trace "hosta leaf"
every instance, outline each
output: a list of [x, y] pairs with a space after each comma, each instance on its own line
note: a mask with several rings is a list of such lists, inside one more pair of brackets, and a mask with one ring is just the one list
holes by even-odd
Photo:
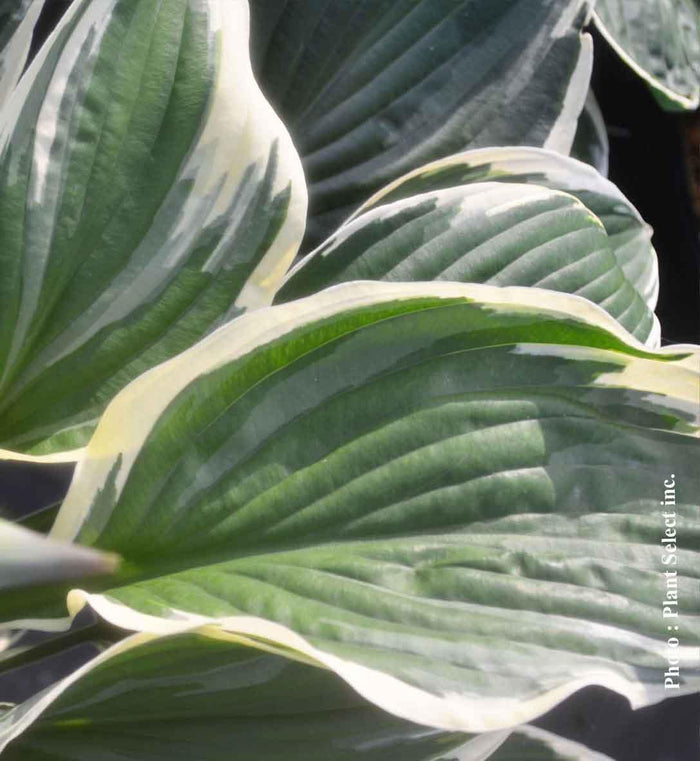
[[579, 743], [564, 739], [553, 734], [537, 728], [527, 726], [516, 729], [498, 750], [493, 755], [489, 757], [489, 761], [614, 761], [609, 756], [593, 751]]
[[696, 0], [596, 0], [594, 19], [599, 30], [626, 64], [647, 82], [660, 104], [668, 110], [695, 110], [700, 102], [700, 9]]
[[0, 140], [0, 447], [18, 452], [67, 460], [86, 442], [106, 402], [135, 376], [191, 345], [214, 326], [247, 308], [268, 303], [302, 236], [306, 197], [300, 162], [288, 135], [255, 84], [248, 55], [248, 8], [246, 0], [91, 0], [76, 0], [29, 69], [8, 105], [9, 116]]
[[490, 181], [526, 183], [561, 191], [575, 196], [603, 222], [616, 258], [629, 280], [652, 309], [656, 306], [658, 294], [658, 264], [656, 254], [651, 244], [652, 229], [642, 218], [637, 210], [615, 185], [581, 162], [547, 151], [524, 147], [503, 147], [477, 150], [447, 158], [421, 168], [399, 179], [380, 191], [362, 207], [361, 211], [418, 193], [471, 182]]
[[603, 176], [607, 178], [609, 165], [609, 143], [606, 127], [602, 113], [592, 90], [590, 90], [584, 108], [580, 115], [571, 153], [572, 156], [591, 165]]
[[[201, 635], [187, 634], [143, 642], [143, 635], [135, 635], [86, 667], [78, 678], [67, 679], [0, 720], [0, 746], [23, 728], [25, 732], [10, 743], [3, 758], [9, 761], [99, 761], [105, 752], [109, 759], [144, 761], [151, 759], [230, 761], [232, 747], [239, 761], [303, 760], [338, 761], [349, 759], [393, 761], [609, 761], [607, 757], [533, 727], [520, 727], [511, 734], [499, 732], [472, 737], [428, 728], [400, 720], [368, 704], [330, 672], [268, 654], [262, 654]], [[33, 725], [29, 729], [29, 706], [42, 706], [32, 714]]]
[[579, 687], [594, 683], [618, 690], [639, 706], [662, 698], [668, 624], [661, 616], [664, 481], [674, 475], [683, 534], [677, 570], [682, 607], [682, 692], [700, 687], [700, 601], [694, 591], [700, 574], [700, 524], [697, 426], [698, 350], [686, 346], [648, 352], [599, 308], [577, 297], [530, 288], [498, 288], [447, 283], [362, 283], [339, 286], [307, 299], [242, 316], [184, 353], [132, 382], [109, 407], [86, 451], [56, 522], [52, 535], [124, 554], [124, 567], [115, 582], [70, 592], [68, 603], [73, 614], [86, 602], [107, 620], [125, 628], [166, 634], [199, 625], [329, 666], [379, 707], [412, 721], [452, 730], [485, 731], [515, 725], [542, 713]]
[[[331, 672], [197, 635], [180, 635], [126, 649], [131, 640], [116, 646], [113, 657], [101, 657], [76, 680], [71, 678], [53, 688], [53, 703], [47, 702], [30, 730], [10, 744], [3, 759], [29, 761], [98, 761], [102, 759], [230, 761], [234, 748], [236, 761], [350, 761], [434, 761], [458, 758], [462, 761], [483, 761], [504, 739], [504, 732], [472, 738], [408, 723], [381, 711], [361, 699]], [[0, 737], [8, 737], [29, 722], [16, 719], [21, 710], [27, 716], [28, 703], [10, 715], [0, 720]]]
[[311, 209], [308, 243], [318, 243], [375, 191], [398, 176], [429, 161], [472, 147], [517, 144], [537, 145], [568, 152], [587, 90], [592, 58], [590, 38], [579, 33], [589, 10], [586, 0], [295, 0], [252, 0], [253, 52], [261, 85], [289, 128], [303, 159], [310, 187]]
[[13, 523], [0, 519], [0, 590], [42, 583], [53, 582], [59, 579], [73, 579], [89, 575], [110, 573], [115, 570], [118, 560], [114, 555], [102, 553], [92, 549], [55, 541]]
[[25, 65], [29, 51], [35, 25], [44, 4], [44, 0], [0, 0], [0, 114], [3, 107], [18, 81]]
[[657, 346], [659, 338], [658, 322], [652, 312], [658, 288], [656, 255], [650, 244], [651, 230], [618, 189], [586, 164], [536, 148], [497, 148], [471, 151], [430, 164], [392, 183], [362, 206], [358, 213], [292, 271], [276, 300], [286, 301], [308, 295], [339, 282], [364, 279], [407, 281], [449, 280], [465, 282], [542, 287], [581, 295], [601, 305], [639, 339]]

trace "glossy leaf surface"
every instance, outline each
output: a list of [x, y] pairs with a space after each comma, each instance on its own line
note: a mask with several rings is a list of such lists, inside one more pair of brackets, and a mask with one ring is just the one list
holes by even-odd
[[260, 84], [290, 129], [303, 159], [310, 191], [311, 211], [307, 243], [315, 245], [328, 235], [371, 194], [400, 175], [427, 162], [475, 146], [529, 144], [568, 152], [587, 92], [592, 56], [590, 38], [580, 33], [589, 7], [581, 0], [252, 0], [253, 53]]
[[269, 303], [303, 233], [306, 193], [300, 164], [287, 132], [262, 95], [252, 75], [248, 53], [248, 8], [246, 0], [91, 0], [76, 0], [35, 60], [9, 102], [0, 134], [0, 448], [55, 459], [75, 459], [108, 401], [135, 376], [193, 344], [216, 325], [248, 308]]
[[671, 471], [678, 482], [677, 509], [684, 514], [684, 543], [679, 552], [678, 587], [684, 599], [683, 693], [700, 685], [700, 610], [692, 590], [700, 574], [696, 407], [699, 354], [690, 346], [648, 352], [602, 311], [583, 299], [540, 290], [449, 284], [364, 283], [336, 287], [308, 299], [242, 316], [179, 357], [152, 370], [125, 389], [109, 407], [79, 466], [52, 535], [124, 553], [125, 567], [114, 584], [70, 593], [71, 612], [87, 603], [108, 620], [124, 628], [166, 634], [193, 627], [218, 627], [222, 635], [290, 652], [333, 669], [367, 699], [404, 718], [451, 730], [484, 731], [515, 725], [542, 713], [579, 687], [595, 682], [624, 693], [637, 706], [661, 699], [667, 631], [659, 610], [660, 540], [665, 525], [658, 502]]
[[652, 312], [658, 291], [657, 257], [650, 243], [651, 229], [617, 188], [589, 166], [555, 153], [533, 148], [496, 148], [472, 151], [429, 164], [392, 183], [369, 200], [354, 217], [291, 271], [276, 299], [281, 302], [305, 296], [339, 282], [366, 279], [405, 281], [451, 280], [463, 282], [540, 287], [581, 295], [602, 306], [639, 339], [655, 346], [659, 340], [659, 325]]

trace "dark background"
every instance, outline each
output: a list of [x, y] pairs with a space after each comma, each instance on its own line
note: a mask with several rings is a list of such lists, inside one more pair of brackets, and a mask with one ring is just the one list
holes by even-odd
[[[616, 56], [594, 31], [595, 54], [592, 84], [607, 126], [610, 145], [610, 176], [655, 230], [653, 242], [659, 256], [660, 292], [658, 309], [664, 343], [700, 341], [700, 243], [698, 218], [695, 214], [687, 160], [688, 148], [687, 138], [693, 129], [700, 131], [700, 115], [663, 113], [644, 84]], [[601, 687], [583, 689], [536, 722], [541, 727], [580, 742], [619, 761], [698, 761], [700, 757], [700, 695], [669, 699], [655, 706], [633, 712], [625, 699]], [[73, 469], [67, 466], [0, 465], [0, 504], [16, 514], [29, 512], [63, 498]], [[0, 683], [15, 693], [14, 699], [20, 700], [76, 667], [77, 663], [91, 656], [88, 650], [77, 650], [27, 668], [21, 679], [14, 675], [12, 685], [7, 685], [7, 675]], [[48, 0], [37, 31], [34, 48], [45, 37], [68, 5], [70, 0]]]

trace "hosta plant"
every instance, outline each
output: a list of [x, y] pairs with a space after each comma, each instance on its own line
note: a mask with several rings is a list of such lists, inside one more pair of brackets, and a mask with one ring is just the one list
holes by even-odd
[[669, 111], [697, 109], [700, 104], [700, 4], [695, 0], [625, 0], [619, 3], [612, 0], [597, 0], [595, 7], [595, 23], [601, 33], [630, 68], [646, 82], [662, 107]]
[[[0, 672], [9, 672], [79, 641], [96, 641], [100, 654], [24, 702], [0, 708], [0, 746], [8, 759], [453, 759], [601, 759], [600, 754], [527, 725], [583, 685], [604, 685], [642, 707], [668, 696], [663, 677], [671, 655], [682, 663], [673, 695], [700, 690], [698, 418], [700, 351], [694, 345], [660, 346], [657, 263], [649, 227], [622, 193], [593, 168], [566, 154], [600, 155], [595, 110], [588, 92], [592, 45], [583, 29], [592, 9], [583, 0], [289, 0], [75, 0], [16, 85], [41, 3], [8, 2], [0, 71], [8, 94], [0, 114], [0, 443], [5, 461], [76, 462], [73, 480], [47, 537], [13, 523], [0, 522], [0, 628]], [[676, 648], [662, 614], [664, 499], [673, 490], [684, 538], [673, 547], [675, 592], [684, 602]], [[65, 633], [86, 607], [100, 623]], [[28, 631], [53, 633], [36, 645]]]

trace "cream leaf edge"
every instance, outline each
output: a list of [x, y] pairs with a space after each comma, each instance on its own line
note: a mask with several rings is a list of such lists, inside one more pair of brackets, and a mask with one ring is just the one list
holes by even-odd
[[[652, 685], [630, 680], [611, 669], [598, 668], [570, 677], [567, 681], [526, 698], [486, 698], [478, 694], [467, 695], [450, 692], [442, 694], [430, 693], [386, 673], [339, 657], [315, 647], [306, 639], [283, 625], [252, 616], [238, 616], [213, 618], [171, 609], [171, 618], [164, 618], [138, 612], [106, 595], [93, 594], [75, 588], [68, 595], [69, 612], [74, 616], [86, 606], [111, 624], [132, 631], [158, 636], [164, 636], [193, 631], [221, 640], [235, 642], [296, 659], [331, 670], [344, 680], [360, 695], [383, 710], [400, 718], [440, 729], [473, 733], [491, 732], [513, 728], [537, 718], [583, 687], [594, 685], [605, 687], [626, 697], [633, 708], [640, 708], [660, 701], [667, 697], [663, 684]], [[694, 656], [697, 648], [684, 648], [683, 657]], [[691, 685], [680, 689], [679, 694], [688, 694], [695, 691]]]
[[[334, 286], [304, 299], [247, 313], [224, 325], [186, 351], [146, 372], [123, 389], [108, 406], [76, 469], [73, 480], [50, 535], [55, 538], [73, 542], [89, 512], [93, 499], [105, 482], [118, 457], [121, 461], [115, 480], [116, 499], [122, 490], [142, 445], [169, 402], [201, 374], [210, 372], [313, 321], [322, 320], [348, 311], [390, 302], [426, 298], [463, 299], [486, 308], [530, 312], [563, 319], [572, 319], [604, 330], [635, 350], [660, 357], [687, 354], [685, 358], [666, 365], [661, 378], [657, 372], [649, 372], [653, 361], [624, 378], [631, 389], [668, 394], [668, 389], [689, 407], [697, 404], [697, 372], [700, 368], [700, 346], [674, 345], [651, 351], [631, 335], [600, 307], [578, 296], [535, 288], [490, 286], [447, 282], [403, 283], [358, 281]], [[625, 354], [628, 365], [641, 360]], [[670, 372], [675, 371], [674, 385], [669, 385]], [[610, 375], [604, 380], [610, 384], [615, 379]]]
[[[601, 233], [607, 237], [603, 223], [582, 201], [570, 192], [553, 188], [543, 184], [488, 181], [481, 181], [421, 192], [407, 197], [382, 203], [379, 197], [376, 205], [361, 209], [316, 248], [298, 261], [288, 272], [283, 282], [282, 287], [299, 275], [307, 267], [312, 267], [315, 259], [333, 256], [334, 252], [346, 241], [367, 225], [379, 220], [388, 220], [421, 201], [433, 201], [439, 206], [444, 202], [448, 203], [456, 198], [462, 198], [461, 211], [474, 210], [479, 212], [479, 205], [484, 201], [478, 196], [490, 193], [500, 194], [504, 200], [485, 209], [486, 216], [492, 216], [528, 201], [560, 196], [568, 199], [574, 206], [587, 213], [590, 223], [598, 227]], [[651, 351], [659, 348], [661, 341], [661, 328], [659, 320], [648, 300], [627, 277], [623, 270], [627, 283], [643, 302], [651, 319], [649, 331], [644, 342], [645, 347]], [[653, 261], [654, 277], [658, 287], [658, 263], [654, 255]], [[613, 246], [609, 246], [611, 254], [617, 260]], [[550, 293], [563, 291], [551, 291], [547, 289], [539, 289]], [[651, 298], [656, 302], [656, 289]]]
[[0, 449], [0, 461], [22, 462], [27, 463], [46, 464], [75, 463], [79, 461], [86, 451], [87, 447], [83, 447], [75, 449], [60, 451], [42, 455], [33, 455], [6, 449]]
[[[210, 15], [211, 29], [216, 38], [219, 73], [200, 132], [181, 171], [185, 175], [192, 173], [197, 191], [204, 192], [215, 182], [211, 177], [203, 177], [197, 166], [200, 154], [208, 163], [212, 162], [211, 150], [215, 152], [221, 175], [216, 178], [226, 177], [223, 191], [229, 199], [234, 197], [237, 184], [245, 174], [246, 162], [263, 160], [270, 154], [260, 147], [279, 142], [279, 156], [285, 156], [286, 183], [277, 175], [273, 192], [281, 192], [287, 183], [291, 188], [289, 208], [282, 226], [248, 279], [236, 300], [235, 306], [250, 310], [269, 306], [296, 254], [304, 233], [308, 203], [308, 193], [301, 161], [288, 130], [265, 97], [253, 73], [249, 50], [250, 12], [247, 0], [206, 0]], [[10, 137], [12, 124], [20, 116], [22, 105], [30, 93], [32, 83], [40, 71], [54, 43], [69, 29], [86, 5], [86, 0], [76, 0], [63, 16], [34, 60], [14, 93], [3, 116], [0, 150]], [[42, 454], [33, 454], [0, 448], [0, 460], [42, 464], [79, 462], [86, 452], [85, 447]], [[248, 150], [233, 166], [226, 160], [230, 151], [225, 136], [232, 127]], [[243, 80], [247, 93], [247, 109], [240, 109], [241, 95], [235, 99], [221, 96], [239, 89]], [[103, 12], [110, 13], [117, 0], [107, 0]], [[53, 358], [52, 364], [61, 359], [60, 355]]]
[[[375, 193], [346, 220], [340, 229], [382, 204], [383, 199], [411, 180], [460, 165], [479, 166], [489, 165], [494, 172], [502, 171], [507, 174], [520, 173], [543, 173], [551, 184], [543, 185], [566, 195], [582, 191], [604, 195], [619, 202], [639, 223], [639, 236], [650, 246], [654, 229], [642, 218], [638, 211], [617, 186], [588, 164], [577, 159], [548, 149], [528, 146], [505, 146], [473, 149], [448, 156], [428, 163], [399, 177]], [[653, 255], [644, 292], [638, 291], [651, 310], [655, 308], [658, 298], [658, 258]], [[650, 345], [659, 346], [660, 329], [656, 320], [652, 333], [657, 341], [653, 345], [648, 338]], [[494, 181], [486, 177], [469, 184], [474, 184]], [[525, 184], [537, 187], [538, 182], [534, 180]]]
[[593, 39], [588, 33], [580, 33], [581, 47], [558, 118], [552, 126], [544, 144], [544, 148], [564, 154], [569, 155], [573, 145], [580, 115], [584, 107], [590, 82], [593, 66]]
[[[548, 149], [531, 146], [504, 146], [472, 149], [454, 154], [428, 163], [399, 177], [379, 190], [363, 203], [348, 221], [357, 217], [380, 202], [385, 197], [410, 180], [445, 169], [461, 165], [476, 166], [489, 164], [493, 169], [511, 173], [516, 172], [541, 172], [551, 176], [556, 173], [552, 181], [562, 185], [560, 192], [570, 193], [571, 190], [583, 190], [608, 195], [625, 204], [644, 227], [650, 239], [653, 231], [644, 221], [639, 213], [616, 185], [602, 175], [593, 167], [578, 159]], [[487, 182], [488, 179], [473, 182]]]
[[[68, 689], [100, 665], [119, 655], [158, 639], [159, 635], [148, 633], [141, 633], [131, 635], [97, 656], [75, 672], [41, 693], [16, 707], [20, 715], [10, 722], [10, 715], [0, 719], [0, 752], [13, 740], [25, 731]], [[455, 757], [456, 761], [486, 761], [491, 758], [511, 736], [521, 735], [548, 748], [567, 761], [612, 761], [609, 757], [589, 749], [577, 743], [530, 725], [522, 725], [510, 730], [500, 730], [481, 734], [468, 740], [464, 745], [450, 751]]]
[[[71, 686], [102, 664], [121, 654], [163, 637], [169, 634], [200, 633], [208, 636], [275, 654], [289, 657], [290, 653], [283, 649], [266, 646], [262, 641], [250, 640], [244, 636], [238, 636], [207, 625], [185, 624], [166, 634], [145, 631], [130, 635], [98, 655], [71, 674], [35, 696], [11, 709], [7, 714], [0, 716], [0, 753], [15, 739], [23, 733]], [[460, 761], [486, 761], [506, 741], [510, 734], [510, 729], [484, 734], [470, 739], [462, 746], [454, 751]], [[325, 668], [324, 664], [303, 658], [298, 659], [316, 667]]]
[[624, 62], [631, 69], [654, 90], [660, 93], [670, 101], [676, 104], [685, 110], [692, 111], [698, 108], [700, 104], [700, 82], [696, 83], [695, 94], [691, 97], [687, 97], [670, 89], [657, 79], [630, 55], [623, 45], [619, 43], [616, 37], [602, 20], [598, 13], [594, 12], [592, 17], [596, 27], [609, 45]]
[[34, 28], [44, 5], [44, 0], [30, 0], [25, 15], [4, 49], [0, 51], [0, 60], [9, 63], [4, 72], [0, 71], [0, 119], [4, 118], [1, 111], [20, 79], [30, 48]]
[[[537, 289], [446, 283], [393, 283], [358, 282], [339, 285], [305, 299], [244, 315], [219, 329], [186, 352], [154, 368], [131, 383], [111, 402], [77, 469], [74, 481], [51, 534], [54, 539], [73, 540], [89, 512], [89, 504], [119, 455], [125, 459], [118, 475], [118, 491], [122, 488], [143, 441], [167, 404], [201, 373], [211, 371], [310, 322], [351, 310], [384, 303], [423, 298], [460, 299], [492, 308], [531, 311], [575, 320], [603, 329], [635, 350], [651, 353], [599, 307], [580, 297]], [[490, 701], [458, 695], [435, 696], [389, 675], [321, 651], [285, 626], [246, 615], [215, 619], [173, 610], [171, 618], [161, 618], [138, 612], [103, 595], [93, 595], [77, 589], [68, 593], [69, 618], [42, 622], [38, 620], [6, 623], [4, 629], [15, 627], [62, 629], [86, 605], [118, 627], [158, 636], [194, 630], [213, 636], [265, 649], [331, 669], [372, 702], [397, 716], [440, 728], [471, 732], [493, 731], [524, 723], [543, 713], [580, 688], [592, 684], [603, 685], [626, 696], [635, 708], [664, 699], [663, 688], [657, 690], [604, 669], [573, 679], [527, 701], [501, 698]], [[628, 364], [643, 362], [639, 369], [629, 373], [622, 386], [667, 395], [669, 372], [676, 373], [672, 394], [695, 404], [700, 367], [700, 350], [692, 345], [669, 346], [654, 352], [658, 356], [688, 354], [672, 363], [660, 377], [653, 360], [627, 356]], [[558, 345], [518, 344], [516, 350], [528, 353], [557, 351]], [[597, 378], [597, 384], [609, 385], [620, 378], [614, 373]]]
[[[12, 741], [25, 731], [68, 689], [101, 664], [119, 655], [165, 636], [147, 631], [131, 635], [94, 658], [72, 674], [16, 707], [17, 715], [0, 718], [0, 752]], [[543, 745], [569, 761], [612, 761], [609, 757], [593, 751], [579, 744], [530, 725], [522, 725], [511, 729], [490, 731], [469, 739], [464, 745], [451, 751], [457, 761], [486, 761], [493, 756], [511, 736], [521, 735]], [[198, 629], [187, 629], [182, 632], [198, 631], [207, 633], [211, 636], [264, 650], [269, 650], [262, 644], [239, 639], [218, 629], [208, 632], [206, 626]], [[318, 667], [325, 667], [320, 663], [311, 663]]]

